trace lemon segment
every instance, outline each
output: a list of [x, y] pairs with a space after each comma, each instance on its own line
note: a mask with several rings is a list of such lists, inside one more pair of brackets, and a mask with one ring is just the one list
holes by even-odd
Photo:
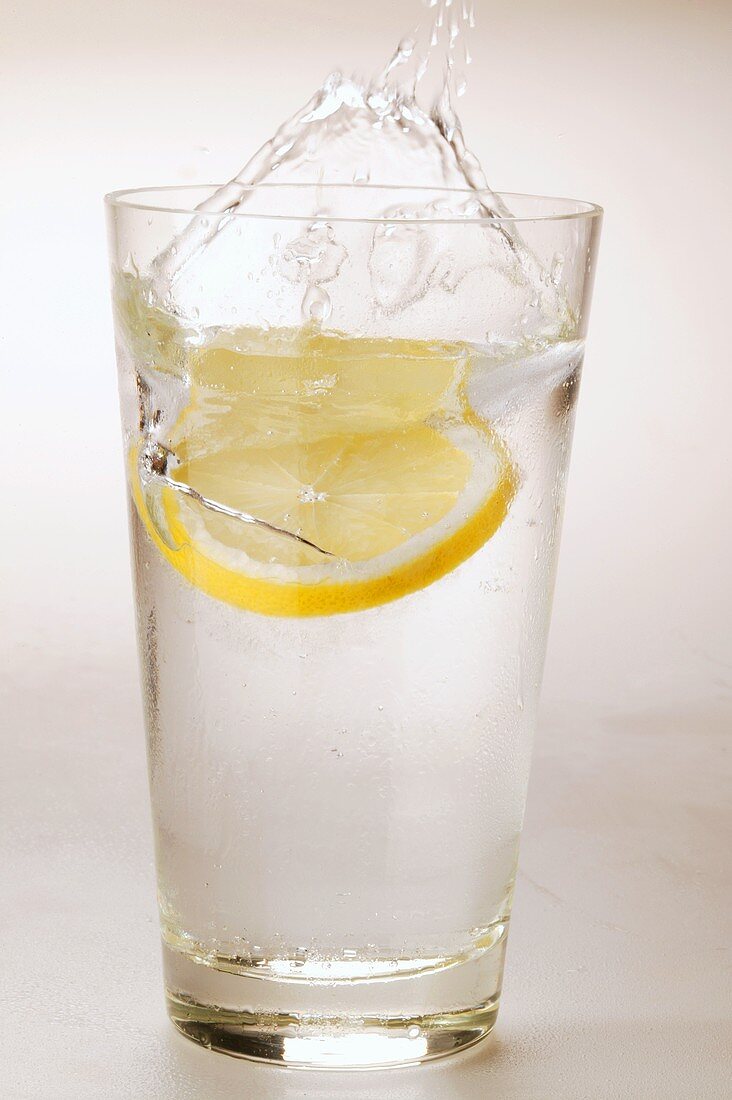
[[465, 349], [455, 345], [406, 340], [351, 339], [331, 336], [306, 328], [297, 333], [256, 334], [249, 330], [223, 335], [212, 345], [191, 351], [189, 365], [192, 401], [198, 413], [198, 425], [183, 424], [176, 451], [183, 459], [210, 451], [210, 429], [214, 422], [217, 442], [226, 442], [231, 446], [266, 445], [288, 441], [304, 443], [342, 432], [353, 434], [386, 431], [426, 420], [432, 414], [451, 405], [465, 364]]

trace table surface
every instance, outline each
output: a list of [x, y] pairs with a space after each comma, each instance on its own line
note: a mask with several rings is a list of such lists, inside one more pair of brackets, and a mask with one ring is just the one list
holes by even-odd
[[328, 1099], [346, 1095], [361, 1100], [482, 1100], [486, 1098], [719, 1098], [731, 1095], [725, 1055], [730, 1019], [724, 822], [729, 794], [728, 707], [711, 687], [706, 702], [623, 711], [585, 704], [545, 706], [536, 750], [501, 1014], [493, 1036], [470, 1052], [431, 1065], [381, 1072], [338, 1074], [284, 1070], [242, 1062], [204, 1051], [176, 1035], [163, 1010], [141, 722], [130, 622], [117, 614], [107, 629], [60, 611], [42, 638], [17, 614], [12, 654], [6, 661], [14, 733], [0, 777], [0, 795], [6, 826], [2, 832], [3, 1013], [2, 1094], [6, 1098], [202, 1100], [243, 1097], [259, 1100]]

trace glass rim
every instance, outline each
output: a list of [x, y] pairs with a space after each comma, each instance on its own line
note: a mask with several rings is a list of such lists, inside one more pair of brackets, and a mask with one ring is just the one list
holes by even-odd
[[296, 192], [308, 189], [353, 192], [386, 192], [391, 194], [428, 193], [446, 196], [484, 196], [505, 200], [510, 208], [510, 200], [527, 200], [574, 207], [574, 209], [556, 209], [547, 213], [469, 217], [457, 215], [443, 217], [377, 216], [351, 216], [320, 214], [309, 211], [273, 213], [261, 213], [238, 209], [220, 211], [204, 210], [188, 205], [136, 201], [135, 196], [174, 196], [180, 193], [210, 189], [212, 194], [226, 184], [180, 184], [120, 189], [104, 194], [104, 204], [110, 208], [120, 208], [160, 214], [180, 214], [195, 217], [236, 217], [275, 221], [310, 220], [343, 223], [388, 224], [398, 221], [413, 224], [485, 225], [586, 220], [602, 217], [603, 207], [588, 201], [518, 192], [507, 192], [479, 189], [406, 184], [388, 185], [362, 183], [266, 182], [243, 186], [245, 192], [254, 193], [263, 189]]

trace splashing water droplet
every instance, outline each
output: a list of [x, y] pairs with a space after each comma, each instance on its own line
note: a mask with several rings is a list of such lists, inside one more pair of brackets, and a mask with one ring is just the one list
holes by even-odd
[[314, 322], [319, 325], [325, 323], [330, 317], [332, 310], [332, 303], [326, 290], [318, 285], [309, 287], [304, 296], [302, 306], [302, 317], [305, 322]]

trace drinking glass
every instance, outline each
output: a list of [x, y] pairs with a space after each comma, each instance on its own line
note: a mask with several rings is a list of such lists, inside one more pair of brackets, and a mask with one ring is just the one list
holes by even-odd
[[206, 1047], [245, 1057], [299, 1066], [362, 1067], [415, 1063], [461, 1049], [488, 1034], [496, 1019], [551, 602], [566, 475], [601, 215], [599, 207], [574, 200], [436, 189], [281, 184], [254, 187], [229, 211], [196, 210], [215, 188], [179, 187], [120, 192], [107, 197], [117, 351], [168, 1012], [179, 1031]]

